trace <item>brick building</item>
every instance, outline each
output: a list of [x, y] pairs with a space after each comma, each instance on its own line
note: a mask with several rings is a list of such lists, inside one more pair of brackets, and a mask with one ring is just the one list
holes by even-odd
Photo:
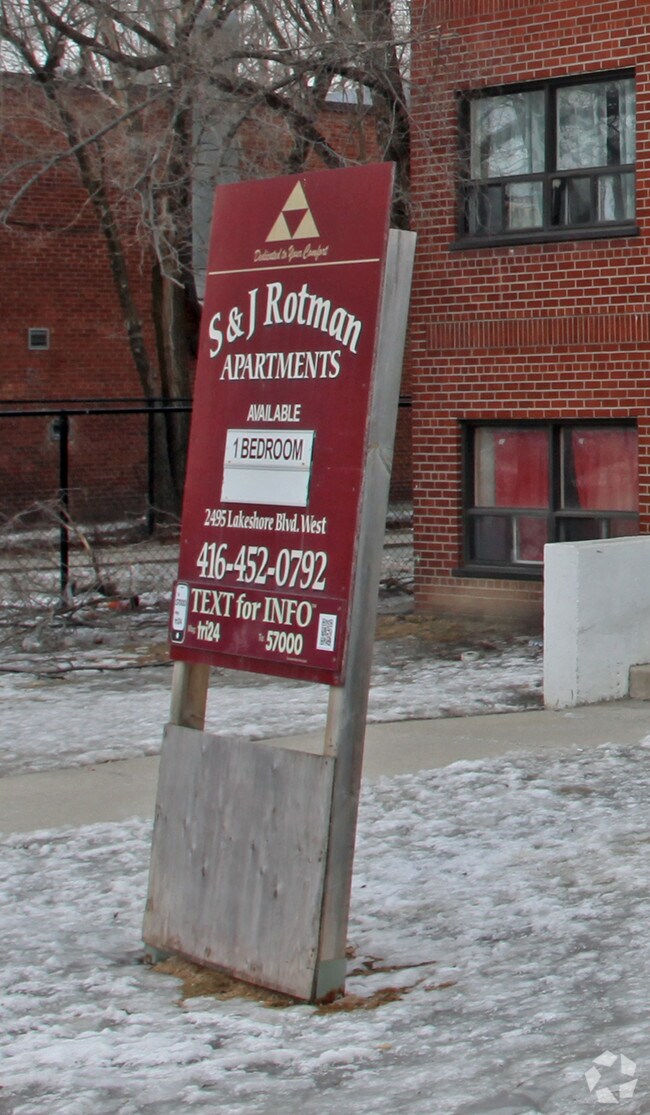
[[[101, 400], [104, 410], [125, 400], [142, 400], [144, 393], [128, 341], [127, 327], [110, 270], [106, 241], [74, 160], [55, 158], [64, 148], [55, 119], [54, 125], [38, 85], [20, 75], [3, 74], [0, 81], [0, 127], [2, 138], [0, 161], [0, 210], [40, 166], [47, 168], [31, 184], [0, 229], [0, 251], [4, 263], [0, 273], [0, 431], [0, 520], [57, 496], [60, 473], [60, 415], [42, 413], [49, 407], [55, 412], [88, 400]], [[151, 476], [147, 414], [99, 414], [96, 404], [91, 415], [74, 415], [69, 419], [69, 463], [72, 517], [110, 520], [138, 515], [147, 504]], [[137, 233], [141, 212], [129, 202], [128, 191], [121, 191], [114, 200], [132, 288], [156, 382], [161, 382], [153, 317], [153, 260], [151, 243]], [[320, 122], [325, 134], [344, 157], [377, 159], [378, 149], [373, 113], [353, 104], [329, 103]], [[291, 138], [283, 123], [273, 119], [252, 121], [241, 130], [239, 151], [244, 172], [277, 173], [281, 153], [290, 149]], [[98, 94], [71, 85], [70, 92], [77, 114], [92, 116], [102, 108]], [[208, 228], [213, 187], [211, 183], [203, 224]], [[308, 169], [322, 169], [322, 163], [313, 155]], [[109, 142], [108, 155], [116, 156]]]
[[[46, 182], [33, 190], [11, 230], [0, 231], [3, 265], [0, 281], [1, 318], [0, 399], [0, 516], [12, 515], [57, 495], [60, 474], [60, 415], [44, 413], [86, 399], [139, 399], [143, 393], [130, 351], [125, 325], [108, 264], [106, 245], [71, 167], [50, 173]], [[146, 415], [71, 416], [68, 426], [73, 516], [123, 517], [142, 509], [147, 490], [147, 432]], [[131, 278], [146, 322], [150, 316], [151, 269], [143, 267], [140, 252], [130, 252]], [[27, 412], [23, 418], [12, 417], [19, 411]]]
[[[432, 0], [414, 57], [414, 205], [419, 240], [412, 306], [415, 520], [418, 606], [442, 613], [505, 618], [513, 624], [538, 625], [541, 617], [543, 544], [548, 541], [606, 538], [648, 531], [650, 522], [650, 330], [648, 253], [650, 248], [650, 5], [629, 0], [575, 3], [565, 0]], [[414, 3], [414, 18], [424, 19], [424, 4]]]

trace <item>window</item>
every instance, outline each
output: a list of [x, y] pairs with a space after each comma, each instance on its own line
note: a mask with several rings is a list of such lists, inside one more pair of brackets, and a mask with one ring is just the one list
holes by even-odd
[[638, 534], [637, 433], [635, 425], [589, 424], [565, 424], [552, 422], [543, 424], [481, 424], [465, 426], [465, 564], [469, 570], [472, 566], [484, 572], [493, 566], [539, 575], [545, 542], [574, 541]]
[[539, 86], [487, 92], [467, 97], [462, 101], [464, 150], [460, 237], [464, 241], [553, 239], [583, 234], [592, 236], [634, 231], [635, 207], [635, 85], [633, 75], [600, 76], [569, 83], [549, 83]]

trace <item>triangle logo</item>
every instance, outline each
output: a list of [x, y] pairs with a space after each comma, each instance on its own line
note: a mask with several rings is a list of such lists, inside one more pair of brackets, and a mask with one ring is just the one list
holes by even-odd
[[290, 194], [267, 237], [265, 242], [275, 242], [283, 240], [297, 240], [314, 238], [320, 235], [309, 206], [302, 184], [298, 182]]

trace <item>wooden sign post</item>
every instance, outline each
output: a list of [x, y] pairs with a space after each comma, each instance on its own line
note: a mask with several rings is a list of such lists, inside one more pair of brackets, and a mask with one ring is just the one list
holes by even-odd
[[[170, 621], [170, 640], [175, 663], [170, 721], [163, 742], [144, 936], [147, 945], [223, 969], [241, 978], [311, 1000], [344, 990], [345, 944], [374, 626], [415, 237], [387, 230], [393, 168], [382, 165], [229, 186], [218, 190], [199, 360], [177, 582]], [[323, 682], [331, 686], [323, 755], [313, 755], [204, 732], [209, 666], [221, 665]]]

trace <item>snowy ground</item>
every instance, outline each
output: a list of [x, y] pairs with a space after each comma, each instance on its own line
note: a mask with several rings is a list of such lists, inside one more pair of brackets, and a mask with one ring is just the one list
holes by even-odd
[[[650, 1021], [648, 999], [650, 901], [647, 888], [649, 751], [605, 748], [586, 754], [456, 764], [444, 770], [394, 779], [364, 791], [349, 937], [355, 952], [347, 989], [365, 1000], [380, 987], [396, 989], [374, 1008], [322, 1013], [307, 1005], [274, 1009], [249, 999], [182, 998], [178, 981], [137, 964], [150, 831], [142, 820], [5, 839], [2, 864], [2, 972], [3, 1052], [0, 1111], [17, 1115], [129, 1115], [142, 1112], [172, 1115], [197, 1109], [211, 1112], [318, 1115], [323, 1112], [490, 1115], [575, 1115], [602, 1110], [595, 1092], [640, 1078], [636, 1093], [618, 1108], [630, 1114], [650, 1111]], [[605, 1050], [636, 1064], [633, 1078], [607, 1068], [591, 1093], [584, 1075]]]
[[[179, 1115], [196, 1109], [226, 1115], [318, 1115], [337, 1112], [390, 1115], [578, 1115], [614, 1108], [628, 1115], [650, 1113], [650, 892], [647, 881], [650, 751], [641, 745], [457, 763], [445, 769], [390, 779], [363, 789], [349, 938], [352, 955], [344, 1009], [321, 1011], [306, 1005], [269, 1006], [253, 998], [185, 997], [180, 981], [138, 962], [151, 826], [141, 820], [3, 838], [0, 842], [0, 950], [0, 1115]], [[155, 750], [168, 706], [169, 671], [160, 665], [135, 669], [141, 649], [118, 652], [105, 644], [39, 656], [33, 647], [4, 665], [27, 671], [2, 675], [3, 739], [0, 770], [9, 773]], [[539, 705], [540, 647], [527, 639], [432, 646], [409, 628], [402, 636], [398, 633], [378, 644], [370, 705], [373, 719], [446, 715]], [[251, 735], [314, 727], [324, 711], [314, 704], [314, 687], [264, 682], [263, 702], [251, 700], [253, 683], [225, 675], [218, 679], [219, 726]], [[79, 666], [97, 665], [101, 654], [105, 672], [60, 673], [73, 660]]]
[[[35, 642], [25, 639], [26, 649], [0, 654], [0, 700], [4, 730], [0, 738], [0, 776], [159, 752], [163, 724], [168, 719], [171, 676], [161, 630], [130, 625], [127, 645], [116, 624], [111, 627], [98, 624], [72, 629], [46, 654]], [[383, 617], [392, 637], [377, 639], [369, 704], [370, 722], [466, 715], [538, 706], [541, 700], [542, 657], [539, 640], [523, 637], [506, 639], [499, 636], [465, 642], [435, 640], [426, 636], [407, 618]], [[207, 728], [254, 739], [300, 733], [323, 727], [326, 719], [327, 687], [220, 669], [214, 673], [209, 699]], [[249, 695], [263, 689], [263, 707]]]

